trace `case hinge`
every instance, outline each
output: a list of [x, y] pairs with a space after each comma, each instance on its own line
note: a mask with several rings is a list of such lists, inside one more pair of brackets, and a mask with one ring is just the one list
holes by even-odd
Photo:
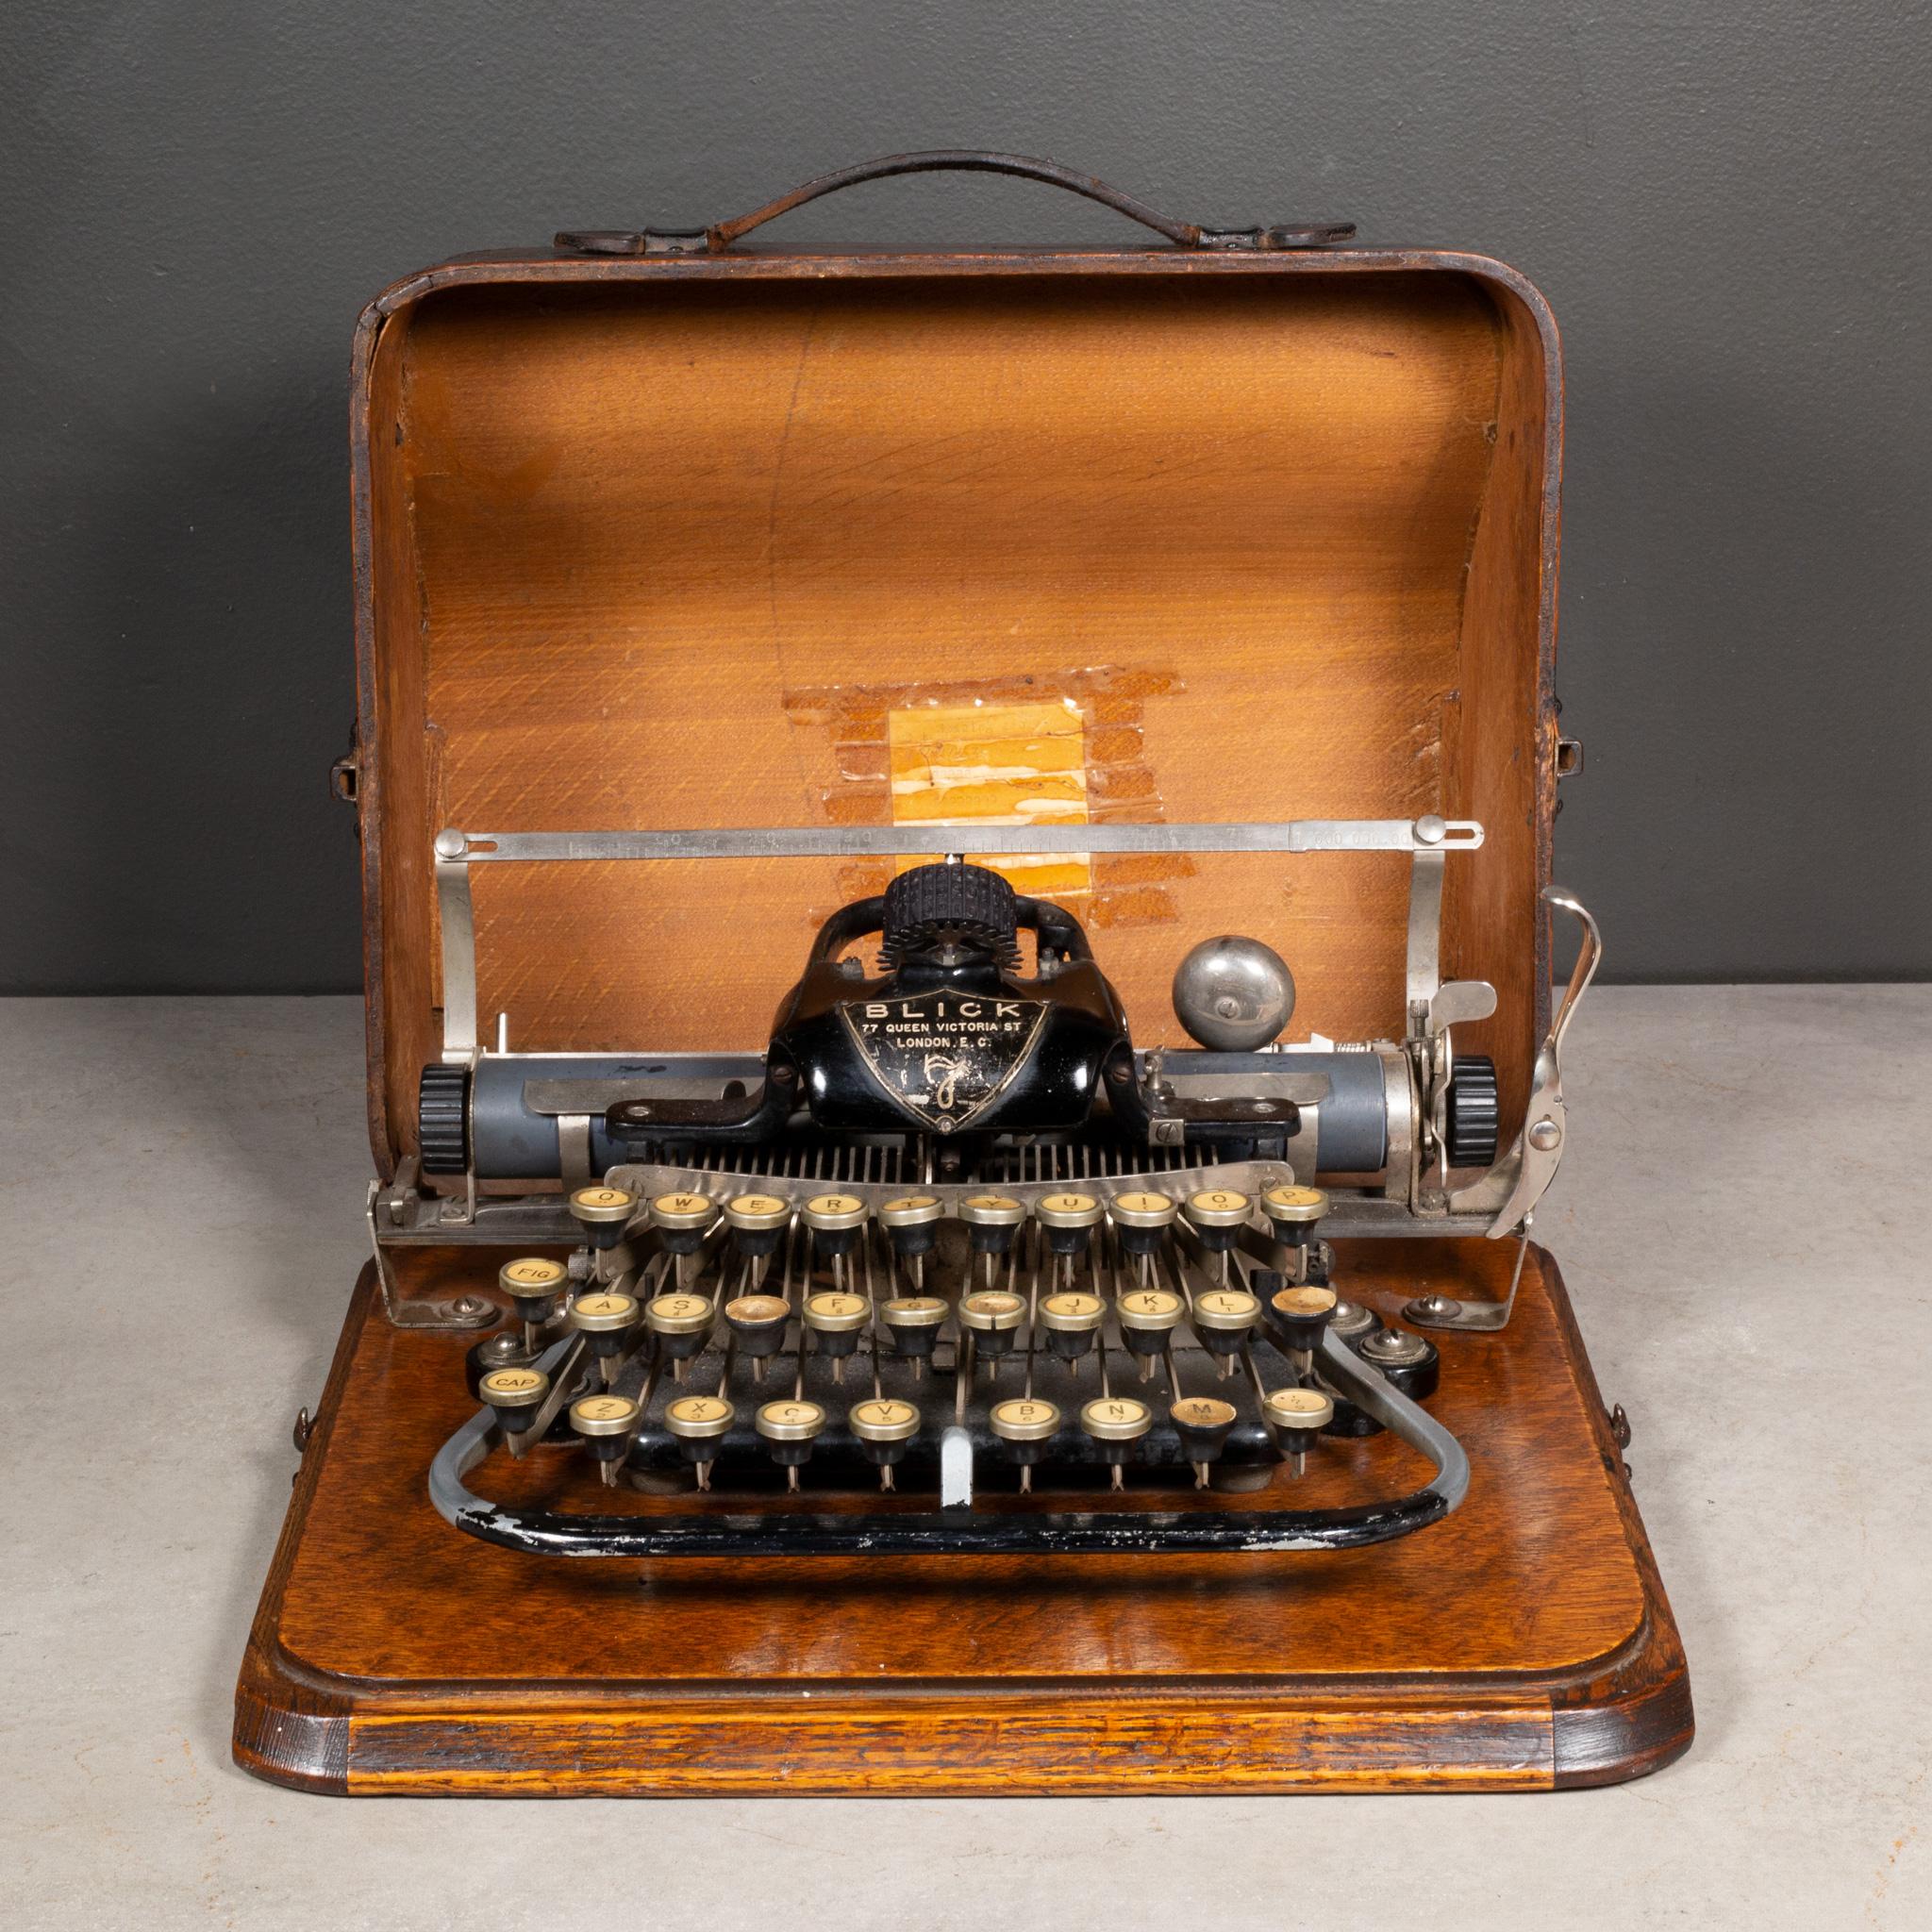
[[339, 801], [353, 806], [358, 803], [359, 771], [359, 752], [358, 734], [352, 729], [351, 748], [346, 754], [333, 761], [329, 767], [328, 781], [331, 795]]
[[1583, 743], [1579, 739], [1559, 737], [1557, 741], [1555, 767], [1556, 775], [1560, 778], [1577, 774], [1583, 771], [1585, 759]]

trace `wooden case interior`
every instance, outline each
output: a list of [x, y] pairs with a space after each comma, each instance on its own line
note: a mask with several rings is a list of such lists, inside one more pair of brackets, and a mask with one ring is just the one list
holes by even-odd
[[[1520, 1105], [1547, 1005], [1544, 882], [1553, 791], [1551, 696], [1557, 387], [1547, 312], [1507, 272], [1463, 258], [1296, 261], [1287, 273], [1220, 273], [1142, 258], [1134, 274], [1066, 261], [968, 276], [927, 268], [668, 275], [646, 263], [434, 280], [371, 311], [358, 405], [364, 712], [359, 736], [369, 893], [373, 1131], [383, 1168], [412, 1147], [416, 1074], [440, 1047], [438, 939], [428, 846], [435, 832], [884, 823], [944, 764], [945, 796], [974, 813], [1015, 806], [1000, 788], [1059, 758], [1091, 820], [1477, 817], [1488, 843], [1447, 865], [1443, 972], [1496, 984], [1497, 1015], [1457, 1040], [1500, 1061], [1506, 1122]], [[888, 876], [889, 864], [789, 861], [474, 868], [480, 1012], [521, 1050], [757, 1048], [819, 920]], [[1185, 948], [1220, 931], [1256, 934], [1290, 960], [1300, 991], [1291, 1039], [1400, 1035], [1408, 864], [1396, 855], [1098, 858], [1063, 902], [1083, 918], [1144, 1044], [1177, 1040], [1168, 984]], [[967, 751], [918, 747], [936, 713], [960, 716]]]

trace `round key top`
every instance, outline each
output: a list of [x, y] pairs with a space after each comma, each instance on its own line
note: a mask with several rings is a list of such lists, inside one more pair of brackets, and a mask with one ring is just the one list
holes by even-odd
[[1095, 1445], [1103, 1460], [1110, 1466], [1110, 1484], [1116, 1491], [1123, 1487], [1123, 1468], [1151, 1426], [1152, 1411], [1146, 1404], [1130, 1396], [1110, 1395], [1091, 1400], [1080, 1409], [1080, 1426]]
[[868, 1213], [864, 1202], [856, 1195], [837, 1191], [819, 1194], [807, 1201], [802, 1210], [802, 1220], [811, 1229], [813, 1245], [817, 1255], [832, 1264], [834, 1283], [842, 1281], [842, 1262], [857, 1244]]
[[809, 1459], [814, 1441], [824, 1426], [826, 1412], [816, 1402], [795, 1398], [783, 1398], [763, 1404], [756, 1412], [755, 1426], [774, 1461], [787, 1469], [789, 1488], [798, 1488], [797, 1470]]
[[1157, 1254], [1178, 1214], [1178, 1204], [1167, 1194], [1152, 1191], [1131, 1191], [1113, 1197], [1108, 1208], [1124, 1252], [1138, 1257]]
[[789, 1304], [780, 1296], [755, 1294], [736, 1298], [726, 1304], [724, 1314], [739, 1351], [756, 1363], [776, 1353], [783, 1345], [791, 1312]]
[[1184, 1397], [1172, 1405], [1169, 1412], [1184, 1455], [1194, 1470], [1197, 1488], [1208, 1488], [1209, 1466], [1219, 1459], [1239, 1415], [1233, 1405], [1214, 1397]]
[[620, 1291], [594, 1291], [579, 1294], [571, 1305], [568, 1321], [573, 1331], [583, 1336], [589, 1352], [600, 1364], [616, 1363], [640, 1318], [639, 1305], [632, 1295]]
[[1018, 1294], [1002, 1291], [978, 1291], [960, 1299], [958, 1317], [962, 1327], [973, 1334], [976, 1350], [981, 1356], [996, 1359], [1010, 1352], [1027, 1305]]
[[527, 1366], [497, 1368], [487, 1373], [479, 1380], [479, 1392], [508, 1437], [521, 1437], [530, 1426], [536, 1412], [550, 1390], [548, 1374]]
[[1321, 1345], [1324, 1332], [1338, 1310], [1337, 1296], [1327, 1288], [1309, 1286], [1280, 1286], [1270, 1294], [1267, 1305], [1269, 1321], [1283, 1343], [1293, 1354], [1303, 1359], [1299, 1365], [1306, 1368], [1307, 1359]]
[[1190, 1194], [1185, 1205], [1186, 1216], [1197, 1229], [1219, 1231], [1241, 1226], [1247, 1220], [1253, 1205], [1250, 1197], [1242, 1192], [1225, 1189], [1208, 1189]]
[[709, 1196], [691, 1191], [680, 1191], [658, 1195], [650, 1202], [649, 1219], [658, 1230], [664, 1249], [681, 1259], [699, 1252], [705, 1235], [718, 1216], [717, 1205]]
[[1100, 1222], [1104, 1211], [1100, 1201], [1091, 1193], [1063, 1190], [1040, 1198], [1034, 1212], [1043, 1231], [1050, 1250], [1058, 1257], [1076, 1257], [1088, 1248], [1093, 1227]]
[[989, 1424], [1007, 1458], [1021, 1468], [1020, 1487], [1024, 1493], [1031, 1490], [1031, 1469], [1049, 1455], [1052, 1440], [1061, 1425], [1061, 1412], [1056, 1404], [1042, 1399], [1022, 1396], [993, 1404], [989, 1415]]
[[948, 1304], [941, 1296], [921, 1295], [891, 1298], [881, 1306], [881, 1315], [896, 1353], [917, 1361], [931, 1358], [939, 1334], [950, 1311]]
[[791, 1203], [775, 1195], [755, 1192], [734, 1197], [725, 1204], [723, 1211], [736, 1253], [750, 1260], [769, 1257], [775, 1250], [791, 1215]]
[[630, 1439], [640, 1418], [636, 1402], [608, 1392], [580, 1398], [572, 1404], [569, 1413], [571, 1426], [599, 1467], [600, 1479], [608, 1486], [615, 1483], [618, 1467], [628, 1451]]
[[499, 1270], [498, 1286], [510, 1298], [520, 1319], [533, 1327], [541, 1325], [552, 1314], [569, 1281], [564, 1263], [548, 1257], [525, 1257], [509, 1260]]
[[841, 1291], [821, 1291], [807, 1297], [803, 1313], [805, 1325], [811, 1334], [814, 1352], [833, 1360], [835, 1379], [842, 1379], [841, 1360], [856, 1351], [861, 1333], [871, 1315], [871, 1304], [865, 1296]]
[[716, 1317], [715, 1304], [709, 1296], [680, 1291], [661, 1293], [653, 1298], [646, 1308], [646, 1320], [661, 1357], [679, 1365], [700, 1354], [708, 1343]]
[[991, 1285], [997, 1262], [1010, 1253], [1019, 1229], [1024, 1224], [1028, 1211], [1019, 1199], [986, 1191], [962, 1199], [958, 1214], [967, 1227], [970, 1247], [974, 1256], [983, 1257], [986, 1282]]
[[1160, 1354], [1182, 1319], [1185, 1307], [1179, 1296], [1166, 1290], [1138, 1289], [1121, 1295], [1117, 1305], [1117, 1315], [1124, 1342], [1138, 1356], [1150, 1358]]
[[1270, 1222], [1275, 1240], [1294, 1248], [1306, 1247], [1314, 1237], [1315, 1227], [1327, 1211], [1328, 1198], [1325, 1191], [1316, 1187], [1284, 1183], [1266, 1189], [1259, 1199], [1264, 1214]]
[[903, 1260], [910, 1260], [930, 1252], [935, 1243], [938, 1224], [943, 1214], [942, 1205], [935, 1195], [914, 1193], [887, 1201], [877, 1210], [877, 1219], [887, 1232], [896, 1254]]
[[679, 1444], [680, 1454], [695, 1470], [699, 1489], [709, 1488], [709, 1474], [720, 1440], [728, 1432], [737, 1418], [734, 1404], [720, 1396], [685, 1396], [670, 1403], [665, 1411], [666, 1427]]
[[1094, 1294], [1069, 1291], [1049, 1295], [1040, 1304], [1040, 1322], [1050, 1352], [1063, 1360], [1074, 1361], [1091, 1351], [1105, 1319], [1105, 1304]]
[[599, 1185], [578, 1188], [568, 1198], [569, 1210], [583, 1229], [587, 1242], [595, 1249], [608, 1249], [621, 1243], [637, 1206], [636, 1197], [624, 1189]]
[[1250, 1340], [1261, 1317], [1261, 1305], [1257, 1296], [1241, 1288], [1207, 1289], [1193, 1297], [1191, 1323], [1203, 1345], [1220, 1359], [1224, 1373]]
[[1303, 1387], [1272, 1391], [1262, 1403], [1263, 1414], [1274, 1431], [1290, 1459], [1292, 1474], [1302, 1475], [1307, 1453], [1322, 1430], [1335, 1419], [1333, 1400], [1323, 1391]]
[[891, 1467], [904, 1458], [920, 1424], [920, 1412], [912, 1404], [898, 1399], [874, 1397], [858, 1402], [848, 1413], [847, 1423], [863, 1457], [881, 1470], [881, 1489], [892, 1489]]

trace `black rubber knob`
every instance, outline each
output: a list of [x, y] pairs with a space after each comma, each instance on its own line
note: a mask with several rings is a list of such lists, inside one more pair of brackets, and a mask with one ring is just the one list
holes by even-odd
[[948, 943], [990, 952], [1005, 959], [1015, 950], [1017, 928], [1014, 891], [1000, 874], [979, 865], [936, 864], [913, 868], [892, 879], [884, 895], [883, 947], [888, 963], [897, 963], [908, 955]]
[[464, 1067], [434, 1063], [424, 1066], [420, 1078], [418, 1128], [421, 1166], [425, 1173], [439, 1174], [463, 1174], [469, 1166], [469, 1071]]
[[1451, 1167], [1491, 1167], [1497, 1156], [1500, 1132], [1500, 1111], [1497, 1074], [1493, 1060], [1487, 1056], [1457, 1056], [1454, 1058], [1447, 1108], [1448, 1155]]

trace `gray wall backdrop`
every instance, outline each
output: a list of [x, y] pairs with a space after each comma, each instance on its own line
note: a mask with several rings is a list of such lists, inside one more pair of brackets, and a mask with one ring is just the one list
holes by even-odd
[[[1105, 6], [627, 5], [621, 1], [11, 0], [0, 24], [0, 156], [5, 161], [0, 629], [6, 712], [0, 985], [18, 991], [347, 990], [359, 981], [352, 819], [324, 792], [353, 712], [344, 435], [349, 330], [360, 302], [391, 277], [453, 251], [544, 241], [558, 225], [685, 225], [739, 211], [823, 169], [899, 148], [962, 144], [1053, 155], [1196, 219], [1348, 214], [1370, 240], [1474, 246], [1517, 263], [1548, 291], [1567, 337], [1569, 430], [1560, 689], [1591, 769], [1566, 785], [1557, 872], [1601, 911], [1618, 977], [1923, 976], [1932, 965], [1926, 874], [1928, 672], [1928, 17], [1925, 4], [1784, 0], [1520, 0], [1520, 4], [1120, 0]], [[929, 178], [861, 189], [790, 219], [798, 239], [1108, 241], [1134, 233], [1110, 215], [1024, 183]]]

